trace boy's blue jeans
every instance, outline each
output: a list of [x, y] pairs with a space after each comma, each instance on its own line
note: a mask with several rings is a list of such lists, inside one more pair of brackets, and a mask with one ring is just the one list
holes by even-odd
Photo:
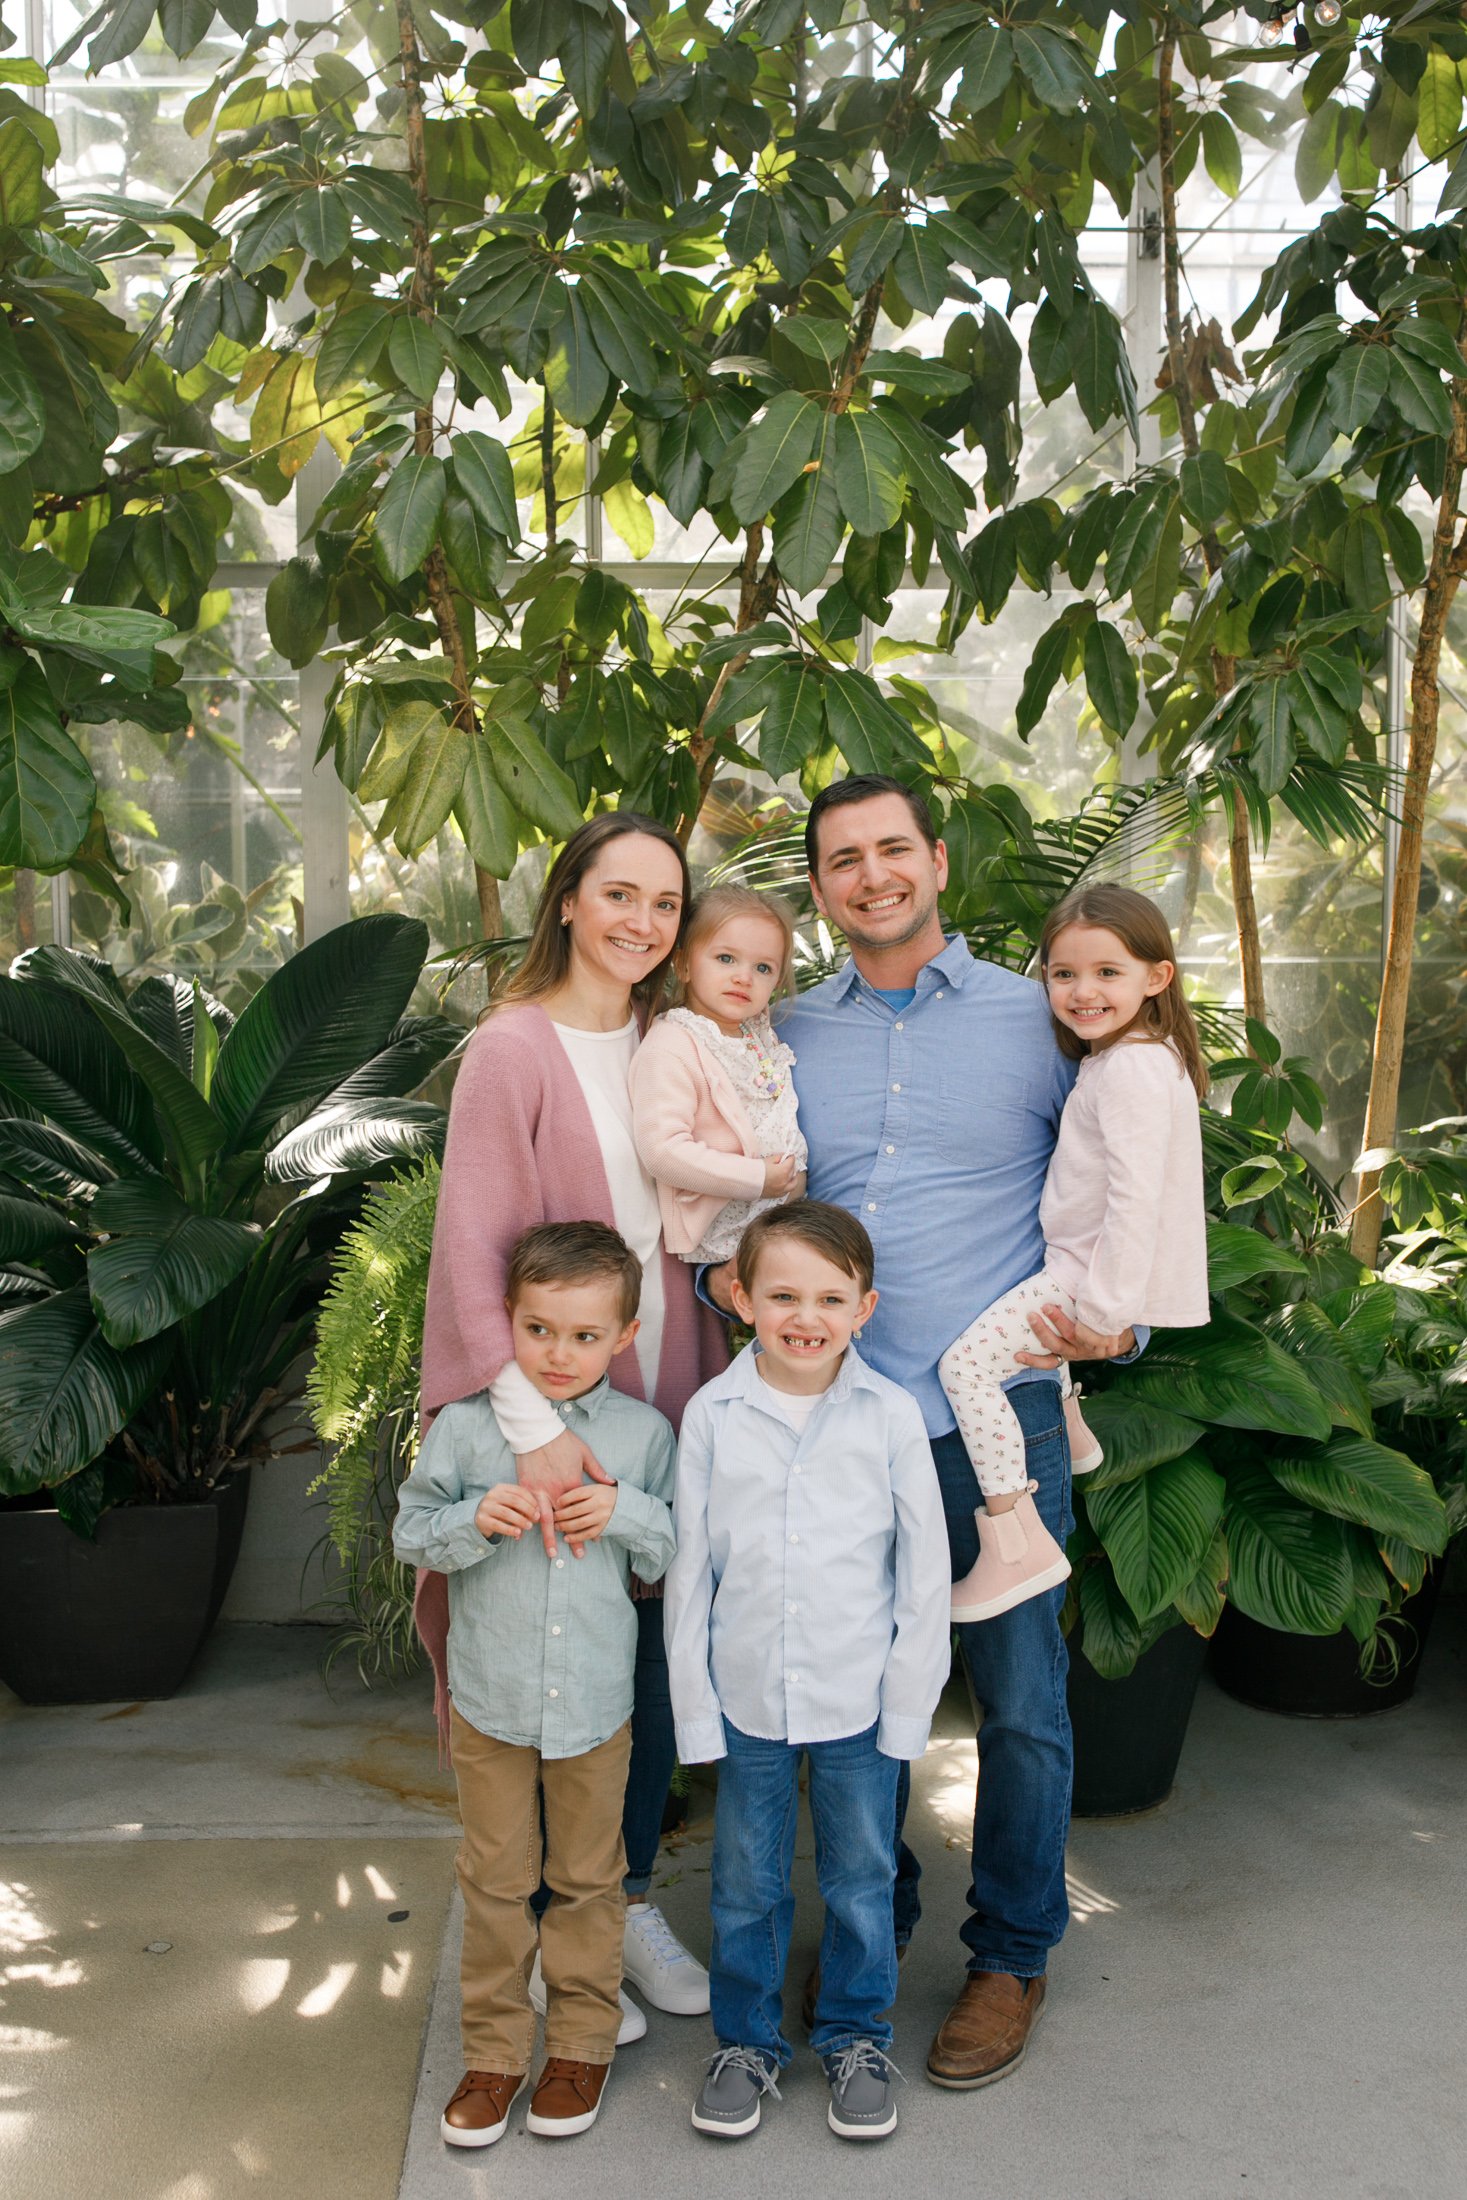
[[719, 1766], [712, 1878], [711, 2014], [719, 2044], [753, 2047], [783, 2068], [793, 2052], [781, 2029], [782, 1993], [794, 1912], [791, 1884], [798, 1809], [798, 1770], [802, 1755], [808, 1759], [817, 1874], [826, 1914], [820, 1953], [821, 1981], [811, 2045], [823, 2056], [863, 2037], [887, 2049], [893, 2033], [884, 2015], [896, 1998], [897, 1974], [892, 1902], [895, 1867], [893, 1835], [899, 1763], [878, 1753], [875, 1726], [848, 1738], [803, 1746], [748, 1736], [724, 1719], [727, 1755]]
[[[979, 1743], [980, 1774], [975, 1804], [969, 1913], [961, 1929], [969, 1972], [1002, 1972], [1025, 1979], [1040, 1976], [1069, 1919], [1064, 1868], [1072, 1789], [1073, 1751], [1066, 1692], [1068, 1654], [1058, 1625], [1065, 1591], [1059, 1587], [986, 1621], [963, 1624], [955, 1630], [983, 1717]], [[1069, 1452], [1058, 1385], [1034, 1381], [1007, 1392], [1025, 1433], [1029, 1476], [1038, 1483], [1035, 1506], [1062, 1546], [1071, 1528]], [[944, 1503], [954, 1581], [965, 1577], [977, 1560], [978, 1485], [961, 1439], [954, 1431], [932, 1443]], [[897, 1939], [909, 1940], [919, 1913], [917, 1882], [921, 1870], [900, 1836], [909, 1785], [904, 1766], [898, 1802], [897, 1882], [894, 1903]]]

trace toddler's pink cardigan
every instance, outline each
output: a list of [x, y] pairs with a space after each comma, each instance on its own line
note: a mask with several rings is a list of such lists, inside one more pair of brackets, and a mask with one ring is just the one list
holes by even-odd
[[[509, 1252], [521, 1233], [539, 1223], [588, 1219], [614, 1226], [613, 1205], [598, 1141], [575, 1073], [544, 1009], [531, 1004], [499, 1008], [470, 1038], [459, 1067], [451, 1107], [429, 1274], [422, 1363], [422, 1402], [425, 1427], [443, 1406], [486, 1389], [512, 1357], [511, 1328], [503, 1300]], [[654, 1404], [676, 1428], [692, 1393], [728, 1364], [725, 1326], [694, 1294], [692, 1269], [663, 1250], [665, 1316]], [[414, 1617], [434, 1668], [440, 1731], [446, 1731], [447, 1581], [426, 1569], [418, 1574]], [[611, 1382], [631, 1397], [646, 1397], [634, 1348], [612, 1360]]]

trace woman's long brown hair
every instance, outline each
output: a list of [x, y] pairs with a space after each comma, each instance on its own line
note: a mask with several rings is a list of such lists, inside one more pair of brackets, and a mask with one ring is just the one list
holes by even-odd
[[[1051, 910], [1045, 921], [1039, 948], [1041, 975], [1046, 974], [1053, 943], [1063, 929], [1076, 923], [1112, 931], [1131, 955], [1148, 964], [1171, 962], [1174, 975], [1165, 990], [1145, 1000], [1128, 1030], [1141, 1038], [1169, 1042], [1177, 1052], [1201, 1100], [1207, 1094], [1209, 1078], [1195, 1021], [1182, 991], [1174, 944], [1164, 915], [1152, 900], [1132, 889], [1111, 883], [1078, 888]], [[1083, 1059], [1090, 1051], [1086, 1043], [1055, 1018], [1056, 1035], [1061, 1051], [1072, 1059]]]
[[565, 982], [571, 963], [570, 927], [561, 922], [562, 903], [576, 891], [605, 848], [616, 839], [636, 834], [656, 840], [678, 857], [683, 896], [677, 938], [668, 956], [632, 988], [632, 1001], [646, 1011], [660, 1000], [668, 968], [685, 932], [692, 903], [692, 884], [685, 853], [675, 834], [655, 819], [632, 811], [615, 811], [593, 817], [572, 834], [550, 867], [537, 906], [528, 948], [516, 970], [498, 986], [491, 1007], [538, 1002], [556, 991]]

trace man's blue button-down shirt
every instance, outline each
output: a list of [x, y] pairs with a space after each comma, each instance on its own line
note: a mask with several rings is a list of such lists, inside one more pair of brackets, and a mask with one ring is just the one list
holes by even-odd
[[974, 958], [960, 934], [920, 971], [910, 1004], [896, 1009], [858, 974], [853, 961], [795, 1002], [778, 1027], [795, 1051], [800, 1118], [810, 1146], [808, 1195], [846, 1207], [865, 1224], [874, 1242], [880, 1302], [863, 1336], [862, 1351], [871, 1364], [915, 1396], [931, 1438], [956, 1425], [936, 1374], [939, 1357], [975, 1316], [1044, 1263], [1038, 1206], [1062, 1111], [1077, 1070], [1056, 1045], [1046, 994], [1038, 982]]

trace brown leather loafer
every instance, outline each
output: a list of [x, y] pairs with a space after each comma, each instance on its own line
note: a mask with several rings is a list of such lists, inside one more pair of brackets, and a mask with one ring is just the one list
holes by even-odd
[[525, 2073], [515, 2074], [468, 2070], [441, 2116], [440, 2132], [445, 2142], [455, 2146], [481, 2148], [495, 2144], [506, 2131], [509, 2111], [525, 2080]]
[[596, 2121], [610, 2066], [552, 2056], [546, 2061], [534, 2091], [527, 2116], [527, 2130], [538, 2135], [550, 2137], [572, 2136], [587, 2130]]
[[971, 1973], [958, 1999], [936, 2035], [925, 2066], [930, 2080], [939, 2086], [959, 2090], [975, 2089], [997, 2081], [1016, 2069], [1026, 2053], [1030, 2035], [1042, 2009], [1046, 1991], [1044, 1977], [1025, 1980], [1003, 1973]]

